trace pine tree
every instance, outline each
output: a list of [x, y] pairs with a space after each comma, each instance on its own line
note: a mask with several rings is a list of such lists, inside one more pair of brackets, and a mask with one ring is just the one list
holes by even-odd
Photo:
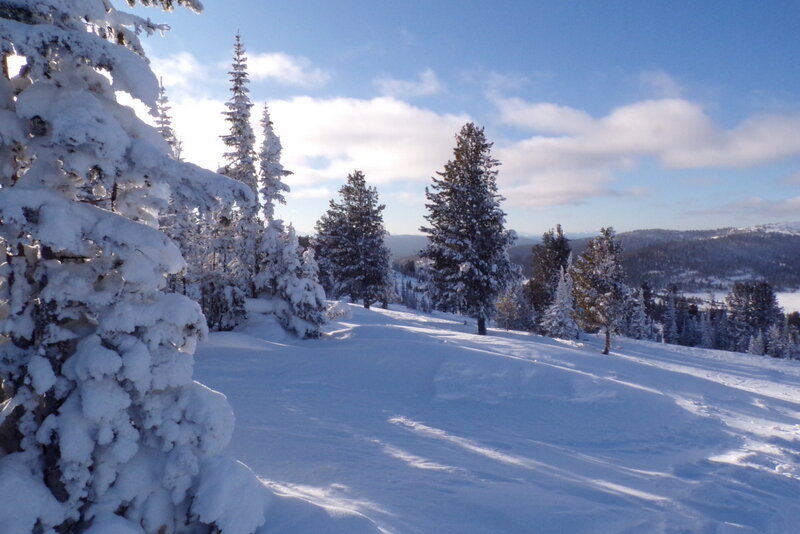
[[457, 135], [453, 157], [433, 179], [432, 187], [426, 189], [429, 226], [420, 228], [428, 237], [428, 246], [421, 252], [421, 256], [431, 261], [433, 299], [438, 309], [466, 314], [477, 319], [479, 335], [486, 335], [486, 321], [494, 316], [496, 297], [519, 275], [508, 256], [508, 249], [515, 239], [515, 232], [505, 230], [505, 214], [500, 208], [502, 197], [498, 194], [496, 181], [499, 162], [490, 155], [492, 143], [487, 141], [483, 129], [468, 122]]
[[602, 228], [600, 235], [592, 239], [584, 252], [575, 264], [573, 270], [573, 277], [575, 285], [576, 310], [580, 325], [584, 330], [591, 331], [603, 330], [605, 337], [603, 354], [608, 354], [611, 347], [611, 336], [618, 328], [624, 317], [624, 306], [627, 289], [624, 282], [625, 275], [619, 260], [621, 246], [616, 239], [613, 228]]
[[282, 148], [280, 139], [275, 133], [267, 105], [265, 103], [261, 121], [263, 140], [259, 155], [260, 167], [260, 191], [263, 203], [263, 218], [267, 222], [274, 220], [275, 203], [286, 204], [284, 193], [288, 193], [290, 189], [282, 180], [293, 173], [285, 169], [280, 162]]
[[776, 324], [773, 324], [767, 332], [765, 341], [766, 347], [766, 354], [775, 358], [789, 358], [791, 353], [791, 341], [787, 334], [788, 334], [788, 325], [784, 324], [783, 329]]
[[518, 283], [510, 286], [502, 293], [496, 304], [497, 311], [495, 320], [499, 326], [507, 330], [532, 331], [536, 323], [536, 318], [533, 313], [533, 309], [528, 304], [523, 285]]
[[378, 203], [378, 194], [375, 188], [367, 185], [364, 174], [357, 170], [348, 175], [347, 183], [339, 189], [340, 201], [331, 200], [329, 209], [316, 224], [317, 236], [315, 243], [323, 278], [329, 285], [327, 289], [335, 296], [348, 295], [353, 302], [362, 300], [365, 308], [369, 308], [373, 302], [387, 302], [392, 291], [393, 283], [391, 276], [390, 253], [384, 243], [385, 231], [382, 212], [386, 206]]
[[678, 317], [678, 310], [676, 304], [676, 296], [673, 292], [669, 292], [667, 299], [667, 306], [664, 315], [664, 329], [663, 342], [670, 344], [677, 344], [679, 340]]
[[182, 144], [178, 138], [172, 126], [172, 118], [169, 112], [171, 108], [169, 102], [162, 80], [159, 80], [159, 93], [156, 102], [156, 128], [167, 143], [169, 145], [172, 157], [178, 160], [182, 160]]
[[700, 328], [700, 339], [699, 346], [705, 348], [715, 348], [716, 344], [716, 339], [710, 311], [705, 311], [701, 313]]
[[[170, 188], [194, 197], [197, 207], [218, 207], [216, 203], [253, 200], [247, 190], [224, 178], [171, 158], [157, 131], [136, 118], [131, 109], [117, 104], [115, 90], [125, 91], [154, 108], [159, 85], [147, 66], [138, 36], [162, 27], [130, 14], [119, 12], [107, 1], [49, 2], [23, 1], [5, 2], [0, 10], [0, 40], [5, 55], [12, 51], [26, 58], [26, 68], [12, 79], [0, 75], [0, 106], [3, 110], [2, 173], [0, 177], [0, 302], [0, 377], [4, 410], [0, 419], [0, 502], [19, 502], [20, 495], [37, 495], [21, 509], [0, 511], [0, 529], [18, 532], [232, 532], [229, 519], [235, 515], [240, 533], [253, 533], [264, 521], [263, 508], [240, 507], [242, 502], [258, 502], [249, 492], [261, 491], [259, 482], [241, 465], [219, 456], [231, 435], [233, 419], [224, 397], [192, 381], [192, 352], [206, 330], [199, 307], [184, 296], [164, 292], [166, 276], [184, 265], [178, 249], [156, 226]], [[236, 502], [214, 493], [220, 485], [230, 483], [243, 489]], [[150, 3], [167, 8], [173, 3], [163, 0]], [[178, 3], [199, 8], [199, 3], [189, 0]]]
[[767, 282], [736, 282], [730, 294], [726, 298], [726, 302], [729, 312], [729, 317], [734, 337], [732, 350], [748, 351], [750, 337], [756, 337], [758, 332], [766, 332], [774, 324], [779, 324], [783, 319], [783, 315], [772, 287]]
[[[232, 69], [229, 73], [231, 77], [231, 98], [226, 104], [225, 119], [229, 126], [229, 133], [221, 137], [223, 142], [230, 149], [222, 156], [227, 163], [218, 171], [246, 185], [255, 193], [259, 188], [256, 167], [255, 136], [250, 123], [252, 103], [249, 96], [247, 65], [247, 56], [239, 33], [235, 37]], [[219, 214], [220, 224], [217, 242], [222, 249], [224, 258], [221, 262], [223, 275], [234, 289], [225, 288], [225, 292], [238, 292], [244, 297], [255, 297], [255, 287], [252, 281], [257, 271], [258, 238], [264, 226], [259, 219], [259, 206], [257, 202], [239, 205], [237, 209], [229, 209]], [[241, 314], [237, 309], [234, 313]]]
[[564, 236], [560, 223], [555, 230], [551, 229], [543, 234], [541, 243], [536, 245], [532, 249], [533, 255], [532, 274], [526, 285], [526, 291], [530, 304], [535, 310], [542, 311], [547, 309], [553, 302], [560, 275], [561, 269], [566, 269], [571, 255], [571, 249], [568, 238]]
[[556, 338], [567, 339], [577, 339], [580, 334], [580, 329], [574, 318], [575, 311], [574, 309], [573, 282], [570, 272], [561, 267], [559, 276], [553, 301], [546, 310], [542, 319], [541, 325], [546, 335]]
[[755, 335], [751, 335], [749, 339], [747, 353], [755, 355], [765, 355], [765, 344], [762, 332], [758, 331]]
[[634, 339], [640, 339], [649, 340], [653, 339], [652, 322], [647, 315], [643, 292], [640, 288], [630, 299], [630, 309], [628, 317], [628, 322], [626, 331], [626, 335]]

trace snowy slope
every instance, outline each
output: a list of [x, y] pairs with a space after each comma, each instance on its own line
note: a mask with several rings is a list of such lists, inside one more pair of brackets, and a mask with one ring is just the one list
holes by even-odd
[[227, 395], [237, 414], [237, 426], [230, 452], [249, 465], [275, 494], [263, 533], [678, 533], [797, 533], [800, 506], [800, 363], [624, 340], [610, 356], [603, 356], [595, 339], [582, 344], [496, 331], [486, 338], [473, 335], [474, 327], [440, 316], [352, 307], [353, 317], [330, 326], [327, 339], [266, 341], [240, 333], [217, 333], [197, 351], [196, 378]]

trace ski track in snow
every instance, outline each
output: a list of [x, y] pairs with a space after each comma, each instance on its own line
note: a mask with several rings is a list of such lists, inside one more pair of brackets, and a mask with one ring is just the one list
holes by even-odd
[[353, 317], [328, 326], [326, 339], [302, 341], [286, 338], [274, 342], [239, 333], [216, 333], [198, 349], [195, 378], [228, 396], [238, 420], [230, 453], [250, 466], [275, 495], [260, 534], [293, 533], [761, 533], [796, 533], [800, 506], [800, 362], [618, 339], [610, 356], [600, 354], [600, 340], [561, 341], [516, 332], [492, 331], [485, 337], [473, 335], [474, 327], [445, 314], [428, 315], [400, 310], [365, 310], [351, 305]]

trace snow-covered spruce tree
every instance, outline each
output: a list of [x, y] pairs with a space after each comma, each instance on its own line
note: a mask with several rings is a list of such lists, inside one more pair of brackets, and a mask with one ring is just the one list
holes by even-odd
[[320, 336], [320, 326], [325, 323], [325, 294], [317, 279], [318, 269], [312, 253], [306, 256], [302, 255], [296, 234], [292, 226], [284, 227], [281, 219], [270, 222], [263, 234], [260, 253], [262, 258], [260, 270], [255, 279], [256, 289], [260, 298], [269, 300], [273, 311], [283, 328], [303, 338], [315, 338]]
[[291, 189], [282, 181], [293, 172], [284, 169], [280, 161], [282, 149], [280, 139], [275, 133], [266, 103], [263, 109], [261, 121], [263, 139], [259, 156], [259, 164], [260, 191], [262, 202], [263, 218], [268, 223], [274, 219], [275, 203], [286, 204], [284, 193], [288, 193]]
[[628, 295], [628, 314], [625, 335], [634, 339], [652, 340], [654, 336], [653, 331], [652, 322], [647, 315], [645, 306], [643, 290], [639, 289], [635, 294]]
[[[184, 296], [163, 292], [166, 274], [180, 270], [183, 263], [177, 247], [155, 227], [170, 188], [192, 195], [203, 210], [223, 201], [253, 201], [247, 189], [207, 171], [174, 160], [159, 133], [116, 102], [115, 91], [125, 91], [154, 107], [159, 85], [147, 66], [137, 35], [162, 29], [149, 21], [118, 11], [105, 0], [70, 2], [4, 0], [0, 2], [0, 53], [22, 55], [27, 62], [19, 74], [6, 70], [0, 78], [0, 242], [3, 254], [0, 266], [0, 485], [0, 529], [5, 533], [121, 532], [142, 534], [251, 533], [264, 521], [259, 482], [244, 466], [220, 456], [231, 434], [233, 417], [224, 397], [192, 381], [192, 355], [197, 339], [207, 331], [198, 306]], [[173, 3], [165, 0], [147, 3], [169, 9]], [[200, 9], [199, 1], [185, 0], [177, 3]]]
[[560, 224], [558, 224], [555, 230], [551, 229], [543, 234], [541, 243], [533, 246], [532, 274], [526, 285], [526, 292], [530, 305], [540, 313], [547, 309], [553, 302], [561, 270], [567, 268], [571, 252], [569, 241], [564, 234]]
[[600, 235], [592, 239], [573, 267], [574, 290], [577, 316], [580, 326], [587, 331], [603, 330], [605, 338], [603, 354], [609, 354], [612, 334], [616, 332], [624, 318], [625, 298], [627, 291], [624, 271], [620, 263], [621, 246], [616, 239], [613, 227], [601, 228]]
[[293, 173], [283, 168], [280, 160], [282, 148], [279, 137], [275, 133], [266, 104], [263, 110], [261, 124], [264, 137], [259, 155], [259, 176], [263, 218], [266, 224], [260, 239], [258, 259], [258, 272], [255, 278], [257, 295], [272, 300], [275, 314], [284, 328], [303, 338], [315, 338], [320, 336], [320, 326], [325, 323], [325, 294], [318, 280], [318, 267], [312, 252], [302, 253], [293, 226], [284, 227], [283, 221], [275, 218], [275, 203], [285, 204], [284, 193], [288, 193], [290, 189], [282, 180]]
[[467, 314], [477, 319], [478, 334], [486, 335], [486, 321], [494, 316], [496, 298], [519, 274], [508, 257], [508, 248], [516, 238], [514, 232], [505, 230], [505, 214], [499, 206], [503, 198], [498, 194], [496, 181], [498, 161], [492, 157], [490, 151], [492, 144], [485, 137], [484, 130], [473, 123], [466, 123], [456, 137], [453, 159], [447, 162], [442, 172], [438, 172], [431, 187], [426, 189], [428, 213], [425, 217], [429, 224], [420, 230], [428, 236], [428, 245], [420, 254], [431, 261], [432, 296], [436, 307], [442, 310]]
[[[230, 132], [221, 138], [228, 149], [223, 156], [226, 162], [219, 172], [246, 185], [255, 193], [259, 190], [256, 165], [255, 138], [250, 122], [252, 103], [249, 96], [247, 65], [247, 57], [239, 33], [235, 37], [232, 68], [230, 72], [231, 96], [223, 113]], [[219, 214], [220, 222], [216, 241], [222, 252], [221, 266], [223, 280], [227, 278], [225, 287], [216, 287], [229, 294], [237, 293], [236, 300], [255, 296], [254, 277], [257, 271], [257, 261], [258, 241], [263, 225], [259, 219], [259, 205], [256, 203], [241, 205], [236, 209], [227, 209]]]
[[529, 304], [526, 297], [522, 283], [515, 283], [506, 288], [501, 294], [496, 303], [496, 313], [495, 320], [497, 325], [507, 330], [530, 331], [534, 329], [536, 323], [536, 319], [533, 308]]
[[389, 250], [384, 243], [385, 231], [382, 212], [385, 206], [378, 203], [378, 193], [374, 187], [366, 185], [365, 175], [357, 170], [347, 176], [347, 183], [339, 189], [340, 201], [331, 200], [329, 209], [316, 224], [317, 235], [315, 246], [324, 278], [330, 284], [329, 289], [334, 296], [349, 296], [353, 302], [361, 300], [367, 309], [375, 302], [386, 303], [393, 290]]
[[[179, 247], [187, 265], [178, 273], [168, 275], [168, 286], [171, 291], [186, 295], [195, 300], [200, 300], [199, 283], [202, 270], [202, 259], [207, 251], [201, 236], [203, 219], [198, 206], [188, 197], [180, 191], [174, 190], [170, 192], [169, 205], [160, 218], [160, 227]], [[169, 146], [171, 156], [181, 162], [182, 145], [172, 126], [169, 101], [162, 80], [159, 80], [159, 92], [156, 101], [156, 129]], [[205, 218], [210, 214], [204, 214]]]
[[783, 313], [777, 301], [773, 288], [766, 282], [737, 282], [725, 300], [729, 311], [728, 316], [732, 332], [732, 345], [729, 349], [744, 352], [749, 352], [750, 339], [757, 337], [758, 333], [767, 332], [772, 325], [779, 324], [783, 321]]
[[159, 93], [156, 102], [156, 128], [168, 144], [170, 148], [172, 157], [178, 160], [182, 160], [182, 145], [175, 132], [172, 125], [172, 118], [169, 112], [171, 108], [163, 83], [163, 80], [159, 80]]
[[575, 312], [574, 307], [573, 284], [570, 272], [562, 267], [559, 276], [553, 301], [545, 311], [541, 322], [541, 326], [546, 335], [556, 338], [567, 339], [577, 339], [580, 334], [580, 329], [574, 318]]

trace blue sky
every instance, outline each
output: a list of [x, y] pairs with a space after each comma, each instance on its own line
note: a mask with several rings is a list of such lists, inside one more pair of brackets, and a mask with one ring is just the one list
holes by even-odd
[[284, 146], [284, 165], [295, 173], [287, 181], [293, 189], [279, 215], [308, 233], [350, 171], [360, 168], [378, 189], [388, 230], [394, 234], [415, 233], [424, 220], [424, 187], [451, 156], [455, 132], [468, 120], [484, 126], [501, 165], [499, 182], [509, 226], [524, 234], [538, 234], [560, 222], [568, 232], [581, 233], [612, 225], [620, 231], [642, 228], [711, 228], [800, 220], [800, 1], [755, 2], [737, 0], [656, 2], [630, 1], [325, 1], [207, 0], [204, 14], [136, 10], [173, 27], [166, 36], [146, 39], [154, 70], [163, 77], [173, 108], [175, 127], [185, 144], [187, 158], [210, 168], [220, 164], [223, 105], [229, 94], [228, 74], [234, 33], [240, 31], [248, 52], [252, 99], [259, 107], [266, 101]]

